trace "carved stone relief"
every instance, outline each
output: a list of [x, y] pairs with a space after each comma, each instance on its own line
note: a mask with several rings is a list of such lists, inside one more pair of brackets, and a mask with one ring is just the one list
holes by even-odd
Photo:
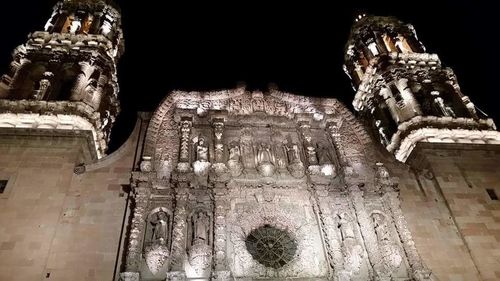
[[[144, 231], [144, 262], [154, 278], [165, 275], [170, 280], [183, 280], [187, 278], [211, 278], [215, 280], [230, 280], [234, 278], [310, 278], [360, 281], [378, 278], [410, 278], [409, 264], [421, 264], [418, 255], [409, 255], [407, 259], [404, 253], [414, 251], [397, 203], [397, 192], [387, 169], [381, 164], [374, 169], [376, 156], [369, 138], [351, 115], [334, 101], [309, 99], [276, 92], [269, 95], [258, 92], [247, 95], [245, 91], [235, 90], [201, 97], [188, 95], [168, 97], [166, 103], [177, 102], [160, 108], [151, 122], [146, 143], [154, 144], [152, 158], [145, 155], [140, 171], [155, 190], [153, 196], [167, 196], [170, 189], [159, 190], [155, 188], [170, 179], [173, 199], [172, 212], [156, 208], [137, 228], [139, 232]], [[129, 255], [131, 260], [138, 261], [140, 255]], [[426, 273], [424, 266], [418, 266], [419, 272]], [[163, 115], [165, 120], [155, 119]], [[169, 235], [164, 231], [170, 229]]]

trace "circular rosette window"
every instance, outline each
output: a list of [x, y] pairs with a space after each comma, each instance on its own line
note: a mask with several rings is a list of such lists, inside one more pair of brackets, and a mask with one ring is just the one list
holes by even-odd
[[288, 232], [269, 225], [265, 225], [253, 230], [252, 230], [245, 240], [247, 250], [251, 254], [253, 258], [261, 264], [267, 267], [277, 269], [282, 267], [291, 261], [292, 261], [296, 254], [297, 248], [296, 242]]

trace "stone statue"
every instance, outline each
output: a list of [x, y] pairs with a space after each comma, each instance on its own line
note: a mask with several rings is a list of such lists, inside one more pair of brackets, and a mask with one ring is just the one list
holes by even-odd
[[235, 141], [234, 141], [229, 144], [229, 160], [228, 158], [227, 166], [232, 176], [235, 177], [239, 176], [242, 172], [243, 168], [243, 166], [241, 162], [241, 152], [239, 144]]
[[204, 137], [202, 136], [201, 135], [198, 139], [198, 143], [196, 147], [196, 160], [202, 162], [208, 162], [208, 146]]
[[286, 152], [284, 147], [282, 143], [280, 143], [275, 145], [275, 158], [277, 166], [281, 169], [285, 169], [287, 165]]
[[390, 143], [390, 141], [386, 131], [386, 129], [383, 125], [381, 120], [376, 120], [375, 122], [375, 126], [377, 127], [380, 138], [381, 143], [385, 146], [389, 145]]
[[288, 160], [290, 164], [296, 163], [300, 163], [301, 162], [300, 158], [299, 149], [298, 145], [294, 144], [293, 144], [286, 146], [288, 159]]
[[261, 143], [258, 150], [257, 157], [257, 169], [260, 174], [265, 177], [268, 177], [273, 175], [275, 171], [275, 167], [272, 160], [271, 149], [269, 144], [265, 143]]
[[43, 100], [46, 94], [48, 89], [51, 85], [51, 82], [47, 79], [41, 79], [39, 82], [39, 86], [38, 90], [35, 91], [34, 99], [39, 100]]
[[101, 122], [101, 127], [98, 128], [104, 133], [106, 137], [109, 137], [111, 128], [111, 126], [108, 126], [109, 124], [112, 120], [111, 112], [109, 110], [105, 110], [104, 113], [104, 115]]
[[306, 150], [307, 158], [309, 165], [316, 165], [318, 164], [318, 160], [316, 152], [316, 148], [311, 144], [307, 144], [306, 146]]
[[198, 211], [193, 219], [193, 244], [199, 243], [203, 242], [205, 244], [209, 244], [209, 231], [210, 217], [203, 211]]
[[442, 116], [451, 117], [456, 117], [456, 116], [452, 108], [448, 106], [445, 105], [444, 99], [440, 96], [440, 92], [438, 91], [432, 91], [431, 94], [434, 98], [434, 104], [437, 109]]
[[261, 143], [258, 150], [258, 163], [268, 163], [272, 162], [271, 153], [269, 144], [265, 143]]
[[192, 239], [190, 247], [188, 249], [188, 262], [196, 272], [199, 276], [205, 273], [209, 270], [212, 263], [212, 248], [210, 244], [209, 236], [210, 230], [210, 218], [205, 211], [199, 211], [192, 216]]
[[318, 145], [317, 150], [318, 157], [318, 161], [320, 165], [329, 164], [333, 163], [330, 156], [330, 152], [327, 146], [325, 145]]
[[229, 145], [229, 159], [230, 161], [234, 161], [239, 162], [241, 154], [239, 145], [235, 142], [231, 142]]
[[166, 245], [168, 240], [169, 220], [168, 214], [162, 210], [160, 210], [151, 217], [153, 218], [149, 221], [153, 226], [151, 241], [153, 244]]
[[341, 234], [342, 244], [342, 250], [345, 262], [345, 268], [350, 274], [359, 272], [363, 263], [364, 253], [363, 247], [356, 241], [353, 223], [353, 219], [348, 213], [344, 212], [344, 213], [338, 215], [339, 221], [338, 221]]
[[382, 162], [377, 162], [376, 164], [375, 183], [377, 190], [381, 191], [379, 190], [386, 188], [392, 187], [393, 185], [389, 172]]
[[43, 74], [43, 78], [39, 81], [39, 85], [38, 90], [36, 90], [34, 95], [33, 98], [37, 100], [41, 100], [45, 99], [49, 92], [51, 85], [50, 79], [52, 78], [54, 74], [52, 72], [48, 71]]
[[299, 149], [298, 145], [296, 144], [291, 144], [286, 146], [288, 161], [289, 161], [288, 170], [293, 177], [298, 178], [302, 178], [305, 174], [304, 166], [300, 158]]

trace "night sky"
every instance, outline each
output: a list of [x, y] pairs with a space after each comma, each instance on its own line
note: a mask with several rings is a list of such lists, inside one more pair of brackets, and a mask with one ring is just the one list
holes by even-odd
[[[494, 2], [426, 0], [422, 1], [324, 1], [327, 3], [291, 3], [273, 4], [243, 3], [223, 5], [216, 1], [175, 5], [168, 1], [146, 1], [116, 0], [122, 9], [126, 51], [119, 64], [120, 97], [123, 110], [113, 131], [111, 148], [115, 149], [129, 136], [135, 122], [135, 111], [153, 111], [163, 98], [173, 89], [188, 90], [212, 90], [235, 87], [238, 81], [246, 82], [247, 88], [265, 90], [270, 82], [276, 83], [281, 90], [304, 95], [331, 97], [339, 99], [350, 107], [354, 93], [342, 69], [344, 48], [354, 17], [360, 13], [395, 16], [414, 25], [420, 39], [431, 53], [439, 54], [443, 64], [454, 69], [458, 77], [462, 90], [478, 107], [500, 123], [499, 92], [495, 87], [500, 79], [498, 47], [495, 43], [499, 34]], [[29, 32], [42, 29], [51, 12], [54, 1], [31, 0], [3, 1], [0, 11], [0, 25], [2, 29], [0, 48], [0, 72], [4, 74], [10, 61], [10, 54], [14, 47], [24, 42]]]

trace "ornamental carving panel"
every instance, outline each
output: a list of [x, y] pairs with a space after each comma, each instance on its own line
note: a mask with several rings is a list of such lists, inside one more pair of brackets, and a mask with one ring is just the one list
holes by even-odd
[[431, 276], [418, 255], [400, 208], [397, 189], [375, 150], [371, 139], [349, 111], [335, 100], [302, 97], [273, 90], [266, 93], [238, 89], [204, 93], [175, 92], [168, 96], [150, 121], [139, 171], [133, 173], [132, 186], [137, 194], [134, 200], [127, 258], [128, 269], [122, 276], [138, 276], [145, 280], [205, 280], [266, 279], [281, 280], [293, 278], [312, 280], [385, 280], [389, 278], [412, 280], [413, 276]]

